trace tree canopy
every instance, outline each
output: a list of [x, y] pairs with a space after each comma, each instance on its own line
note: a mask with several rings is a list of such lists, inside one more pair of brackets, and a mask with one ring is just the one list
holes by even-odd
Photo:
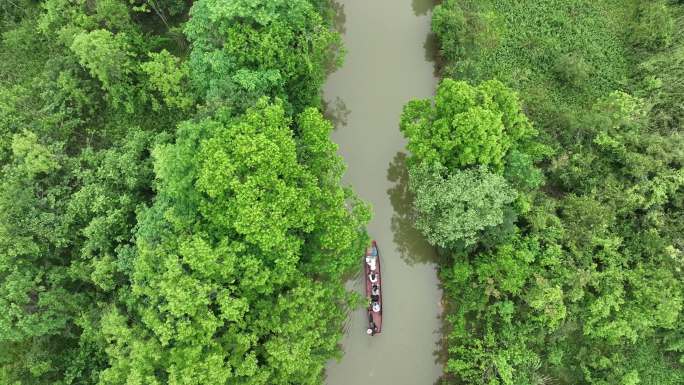
[[[496, 79], [517, 93], [521, 104], [513, 111], [524, 111], [541, 135], [521, 146], [508, 145], [506, 124], [478, 110], [479, 119], [470, 119], [466, 129], [477, 132], [467, 139], [484, 138], [485, 143], [461, 141], [456, 115], [440, 114], [437, 105], [445, 102], [441, 85], [433, 106], [427, 101], [412, 102], [405, 108], [408, 124], [404, 129], [413, 155], [409, 168], [441, 163], [440, 182], [428, 194], [423, 172], [411, 176], [416, 186], [415, 207], [419, 227], [447, 258], [440, 272], [448, 302], [448, 384], [678, 384], [684, 382], [681, 341], [683, 288], [681, 276], [683, 187], [681, 119], [675, 91], [683, 79], [677, 62], [682, 45], [681, 6], [671, 2], [587, 1], [490, 1], [446, 0], [434, 10], [433, 29], [440, 41], [445, 63], [442, 76], [462, 79], [459, 89], [482, 89], [477, 84]], [[451, 217], [451, 205], [430, 212], [440, 202], [459, 202], [468, 183], [448, 186], [452, 176], [471, 171], [481, 163], [500, 176], [520, 194], [512, 204], [503, 203], [503, 208], [515, 213], [511, 220], [472, 237], [469, 246], [439, 242], [457, 233], [453, 224], [470, 224], [467, 214]], [[472, 92], [458, 91], [447, 104], [462, 114], [464, 104], [470, 105]], [[481, 192], [473, 199], [484, 200], [490, 195]], [[480, 185], [467, 188], [474, 193], [481, 190]], [[434, 124], [446, 115], [445, 123]]]
[[503, 224], [506, 206], [518, 196], [502, 176], [489, 172], [484, 166], [477, 169], [459, 170], [449, 173], [445, 179], [442, 175], [447, 173], [445, 169], [431, 169], [424, 165], [410, 169], [411, 186], [415, 194], [414, 206], [418, 214], [416, 225], [431, 243], [443, 247], [455, 246], [460, 240], [467, 246], [476, 243], [478, 233], [487, 228]]
[[0, 4], [0, 307], [0, 383], [10, 385], [67, 384], [321, 384], [324, 362], [339, 355], [338, 346], [346, 313], [358, 300], [343, 287], [343, 278], [354, 272], [367, 240], [364, 228], [370, 209], [340, 183], [344, 166], [328, 136], [333, 126], [318, 111], [320, 87], [328, 70], [339, 63], [339, 38], [331, 28], [326, 1], [211, 1], [46, 0], [39, 2], [16, 0]]
[[462, 81], [456, 81], [446, 78], [439, 84], [433, 104], [430, 100], [411, 101], [407, 104], [402, 115], [401, 127], [409, 142], [408, 149], [420, 162], [436, 163], [452, 168], [480, 165], [490, 166], [493, 171], [502, 171], [504, 163], [504, 158], [510, 150], [519, 146], [521, 142], [535, 136], [536, 132], [522, 112], [515, 94], [498, 81], [489, 81], [473, 87]]
[[240, 108], [254, 102], [262, 95], [277, 96], [291, 103], [293, 110], [299, 112], [307, 106], [319, 104], [319, 90], [324, 80], [329, 66], [334, 65], [337, 53], [331, 47], [339, 44], [340, 38], [323, 23], [323, 18], [309, 0], [237, 0], [229, 2], [218, 0], [197, 1], [191, 11], [191, 18], [183, 29], [193, 46], [189, 61], [193, 84], [198, 93], [208, 100], [226, 100]]
[[527, 211], [535, 191], [543, 181], [542, 173], [533, 165], [550, 150], [535, 140], [537, 133], [521, 109], [516, 94], [500, 82], [492, 80], [474, 87], [465, 82], [445, 78], [439, 85], [433, 103], [430, 99], [410, 101], [404, 108], [401, 119], [401, 129], [407, 138], [411, 156], [407, 159], [409, 170], [409, 188], [415, 197], [416, 226], [432, 244], [445, 248], [475, 245], [481, 237], [507, 231], [508, 226], [518, 213]]
[[[365, 218], [363, 206], [353, 215], [343, 208], [347, 195], [341, 190], [331, 193], [340, 176], [324, 177], [339, 160], [327, 161], [320, 176], [301, 163], [290, 121], [281, 103], [271, 104], [263, 98], [243, 115], [234, 117], [224, 110], [198, 122], [185, 122], [179, 126], [176, 142], [156, 149], [154, 153], [158, 192], [154, 205], [141, 214], [136, 239], [137, 254], [133, 263], [131, 309], [125, 313], [115, 308], [109, 309], [103, 321], [106, 337], [116, 343], [107, 351], [111, 366], [102, 373], [103, 384], [122, 384], [144, 378], [180, 384], [203, 383], [285, 384], [319, 383], [322, 369], [327, 358], [335, 355], [346, 311], [336, 303], [346, 296], [340, 282], [341, 274], [353, 268], [365, 238], [359, 236]], [[328, 141], [329, 125], [317, 111], [312, 109], [302, 129], [319, 141]], [[311, 274], [333, 280], [328, 284], [310, 279]], [[331, 207], [325, 219], [318, 217], [320, 207]]]

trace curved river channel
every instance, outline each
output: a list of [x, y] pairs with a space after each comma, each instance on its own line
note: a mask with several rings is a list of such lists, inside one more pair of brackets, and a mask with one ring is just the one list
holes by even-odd
[[[433, 96], [436, 83], [432, 51], [433, 41], [430, 34], [430, 13], [435, 0], [336, 0], [337, 24], [342, 33], [347, 53], [344, 66], [329, 77], [324, 92], [327, 114], [336, 124], [332, 136], [348, 166], [344, 182], [351, 185], [361, 198], [373, 205], [374, 217], [368, 227], [370, 236], [377, 240], [382, 260], [383, 290], [383, 332], [373, 337], [366, 336], [367, 318], [363, 309], [351, 313], [342, 345], [344, 352], [343, 360], [330, 362], [326, 371], [326, 385], [433, 385], [442, 373], [439, 341], [441, 337], [441, 297], [434, 262], [435, 252], [412, 227], [408, 213], [410, 198], [407, 194], [405, 160], [405, 140], [399, 130], [399, 120], [403, 105], [412, 99]], [[362, 277], [349, 285], [360, 292], [363, 287]]]

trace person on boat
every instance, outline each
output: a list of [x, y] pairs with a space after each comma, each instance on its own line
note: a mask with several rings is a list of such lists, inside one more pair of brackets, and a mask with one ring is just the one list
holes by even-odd
[[372, 256], [366, 256], [366, 262], [369, 266], [371, 271], [375, 271], [376, 270], [377, 262], [376, 264], [377, 260], [376, 257]]
[[374, 295], [379, 295], [379, 286], [377, 284], [373, 284], [372, 287], [372, 291], [370, 292]]
[[378, 302], [379, 300], [379, 295], [372, 294], [371, 297], [371, 301], [374, 302]]
[[373, 302], [372, 305], [372, 311], [377, 313], [378, 312], [379, 312], [381, 308], [379, 303], [377, 302]]
[[371, 272], [369, 275], [369, 279], [371, 283], [376, 283], [378, 281], [377, 276], [378, 275], [374, 272]]
[[377, 329], [377, 328], [374, 322], [371, 320], [369, 323], [369, 327], [367, 330], [367, 334], [372, 336], [373, 335], [376, 333]]

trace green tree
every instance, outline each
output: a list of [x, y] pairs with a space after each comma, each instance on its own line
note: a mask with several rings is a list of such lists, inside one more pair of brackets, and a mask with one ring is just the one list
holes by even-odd
[[432, 244], [447, 248], [453, 248], [458, 245], [471, 247], [482, 241], [490, 243], [512, 231], [517, 213], [529, 211], [534, 192], [543, 182], [543, 177], [534, 164], [549, 153], [549, 149], [535, 141], [536, 132], [522, 111], [515, 93], [498, 81], [486, 82], [476, 86], [446, 78], [440, 83], [433, 103], [429, 100], [415, 100], [408, 103], [403, 110], [400, 127], [407, 139], [411, 155], [408, 160], [410, 188], [415, 195], [416, 225]]
[[648, 50], [658, 50], [670, 46], [674, 40], [675, 30], [677, 23], [674, 14], [666, 1], [652, 1], [654, 2], [641, 3], [638, 5], [637, 16], [635, 21], [632, 26], [630, 37], [634, 45], [640, 48]]
[[469, 85], [465, 82], [445, 79], [439, 84], [433, 105], [430, 100], [418, 100], [409, 102], [402, 113], [401, 130], [409, 140], [408, 148], [414, 161], [432, 164], [440, 163], [450, 169], [476, 165], [488, 165], [493, 171], [500, 172], [504, 169], [504, 158], [508, 151], [519, 146], [523, 141], [528, 140], [537, 134], [521, 110], [515, 93], [497, 81], [486, 82], [476, 87]]
[[484, 9], [478, 9], [477, 2], [462, 0], [446, 0], [434, 9], [432, 20], [432, 30], [440, 40], [440, 52], [447, 60], [461, 71], [466, 72], [473, 70], [472, 65], [472, 59], [485, 52], [493, 50], [500, 44], [504, 30], [502, 21], [495, 11]]
[[149, 77], [148, 86], [151, 91], [160, 95], [152, 98], [154, 109], [158, 109], [163, 105], [185, 111], [186, 111], [195, 105], [194, 96], [186, 92], [189, 81], [189, 70], [185, 62], [181, 62], [180, 58], [174, 56], [164, 49], [158, 53], [150, 53], [150, 60], [141, 64], [142, 71]]
[[410, 188], [415, 195], [414, 206], [417, 213], [416, 226], [427, 238], [430, 243], [443, 247], [453, 247], [461, 241], [466, 247], [474, 244], [483, 230], [502, 224], [507, 211], [506, 206], [515, 200], [517, 194], [506, 182], [504, 177], [488, 172], [484, 166], [473, 170], [459, 170], [448, 174], [444, 168], [433, 169], [422, 165], [410, 168]]
[[[232, 91], [208, 102], [204, 90], [193, 92], [194, 76], [183, 31], [191, 4], [181, 0], [16, 1], [0, 4], [0, 294], [0, 322], [0, 383], [15, 385], [222, 383], [320, 383], [323, 364], [335, 355], [346, 311], [356, 301], [340, 283], [354, 269], [368, 239], [363, 229], [370, 210], [339, 183], [344, 167], [329, 136], [332, 126], [313, 108], [328, 64], [336, 61], [332, 45], [339, 41], [319, 12], [328, 12], [322, 2], [232, 2], [210, 2], [213, 24], [193, 39], [216, 43], [217, 27], [230, 26], [230, 57], [211, 63], [229, 66], [238, 84], [250, 92]], [[288, 116], [282, 103], [255, 102], [271, 87], [297, 103], [298, 116]], [[253, 106], [248, 115], [235, 115], [221, 105], [237, 107]], [[276, 81], [262, 88], [263, 72], [273, 70]], [[213, 72], [209, 83], [221, 84], [224, 72]], [[192, 45], [196, 55], [209, 46]]]
[[199, 95], [209, 101], [227, 101], [241, 110], [252, 104], [263, 95], [278, 97], [290, 103], [295, 112], [300, 112], [307, 106], [320, 104], [319, 93], [328, 67], [337, 60], [335, 49], [339, 42], [339, 36], [328, 28], [314, 6], [308, 0], [239, 0], [228, 3], [218, 0], [202, 0], [194, 3], [191, 13], [191, 18], [184, 29], [193, 47], [189, 63], [194, 85]]
[[[342, 285], [341, 278], [356, 263], [366, 241], [362, 227], [367, 216], [364, 206], [348, 211], [343, 207], [348, 194], [339, 188], [339, 159], [328, 150], [333, 149], [327, 137], [330, 126], [315, 110], [308, 110], [299, 117], [304, 135], [313, 146], [301, 154], [282, 103], [270, 104], [263, 99], [241, 116], [232, 117], [226, 110], [220, 110], [213, 117], [181, 124], [175, 144], [159, 147], [155, 152], [155, 170], [159, 183], [155, 204], [142, 214], [137, 235], [137, 254], [133, 263], [131, 308], [128, 316], [115, 309], [108, 313], [106, 334], [113, 343], [109, 351], [111, 367], [103, 372], [102, 384], [120, 384], [136, 380], [178, 383], [311, 384], [319, 383], [325, 362], [336, 354], [341, 332], [339, 325], [346, 316], [345, 306], [350, 300]], [[303, 155], [316, 166], [310, 168], [299, 160]]]

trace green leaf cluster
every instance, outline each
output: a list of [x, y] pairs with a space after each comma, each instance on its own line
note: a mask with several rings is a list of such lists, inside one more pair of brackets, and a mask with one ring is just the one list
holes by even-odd
[[280, 98], [288, 102], [288, 109], [299, 113], [308, 106], [321, 104], [318, 94], [329, 68], [337, 63], [336, 51], [330, 49], [340, 44], [340, 37], [325, 25], [323, 17], [312, 3], [306, 0], [237, 0], [228, 2], [221, 0], [205, 0], [194, 3], [189, 22], [184, 26], [184, 31], [193, 46], [189, 61], [191, 77], [197, 93], [208, 101], [227, 102], [234, 108], [242, 110], [263, 95]]
[[446, 169], [429, 169], [424, 164], [411, 169], [409, 177], [415, 193], [414, 207], [418, 214], [415, 227], [424, 234], [430, 243], [443, 247], [455, 246], [460, 240], [467, 246], [477, 243], [479, 231], [502, 224], [507, 205], [514, 201], [517, 195], [502, 176], [488, 172], [485, 167], [453, 173], [444, 178], [442, 174], [447, 174]]
[[426, 100], [417, 100], [409, 102], [404, 109], [401, 122], [401, 129], [409, 140], [408, 149], [419, 162], [438, 163], [449, 168], [461, 168], [474, 165], [484, 165], [499, 173], [504, 167], [504, 159], [511, 149], [520, 147], [523, 142], [535, 136], [536, 132], [520, 109], [517, 96], [498, 81], [489, 81], [474, 87], [462, 81], [456, 81], [446, 78], [439, 84], [434, 101]]
[[445, 248], [474, 246], [482, 239], [506, 232], [507, 225], [519, 213], [527, 210], [534, 191], [544, 180], [533, 163], [549, 151], [535, 140], [537, 133], [523, 112], [515, 93], [498, 81], [489, 81], [474, 87], [465, 82], [446, 78], [439, 84], [434, 101], [428, 99], [410, 101], [404, 108], [401, 119], [401, 130], [408, 139], [409, 187], [415, 197], [414, 204], [417, 228], [425, 235], [430, 243]]

